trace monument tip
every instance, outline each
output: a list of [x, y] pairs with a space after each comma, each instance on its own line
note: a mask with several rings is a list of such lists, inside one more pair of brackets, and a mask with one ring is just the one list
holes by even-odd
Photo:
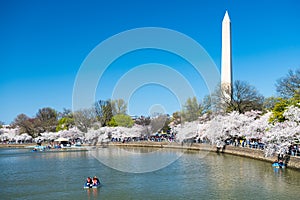
[[229, 15], [227, 10], [226, 10], [223, 20], [224, 21], [230, 21]]

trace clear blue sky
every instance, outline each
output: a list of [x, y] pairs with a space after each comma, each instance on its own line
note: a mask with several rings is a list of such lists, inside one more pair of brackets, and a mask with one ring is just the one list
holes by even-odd
[[[257, 88], [265, 97], [276, 95], [275, 84], [277, 79], [286, 75], [289, 69], [295, 69], [300, 68], [300, 4], [298, 0], [187, 0], [176, 0], [172, 1], [162, 0], [118, 0], [73, 1], [43, 0], [13, 0], [7, 1], [1, 0], [0, 5], [0, 100], [0, 120], [9, 123], [20, 113], [24, 113], [31, 117], [42, 107], [52, 107], [59, 111], [64, 108], [72, 108], [72, 99], [73, 85], [78, 71], [85, 57], [102, 41], [120, 32], [139, 27], [162, 27], [172, 29], [185, 34], [194, 39], [204, 47], [220, 69], [221, 41], [221, 24], [225, 11], [228, 9], [232, 24], [233, 79], [246, 81]], [[154, 85], [150, 90], [147, 86], [139, 89], [133, 96], [135, 104], [130, 106], [131, 114], [146, 114], [150, 106], [156, 104], [165, 104], [166, 112], [170, 113], [176, 110], [176, 103], [167, 91]], [[136, 60], [142, 57], [138, 55], [133, 56], [129, 55], [127, 61], [121, 62], [119, 66], [130, 69], [131, 65], [130, 59]], [[150, 52], [156, 62], [168, 60], [169, 55]], [[97, 98], [109, 98], [109, 88], [99, 84], [99, 88], [103, 87], [107, 91], [98, 91]], [[107, 85], [111, 84], [109, 76], [112, 80], [118, 69], [107, 70], [106, 77]], [[201, 80], [193, 80], [192, 71], [182, 73], [194, 84], [201, 84]], [[200, 100], [205, 94], [202, 89], [196, 92]], [[140, 61], [152, 62], [151, 57]], [[176, 62], [169, 65], [176, 66]]]

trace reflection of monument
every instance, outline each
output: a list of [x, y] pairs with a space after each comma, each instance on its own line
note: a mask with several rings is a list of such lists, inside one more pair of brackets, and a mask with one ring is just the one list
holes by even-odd
[[222, 22], [222, 48], [221, 67], [221, 84], [223, 93], [225, 97], [231, 100], [232, 96], [232, 77], [231, 48], [231, 24], [229, 16], [227, 10], [226, 12]]

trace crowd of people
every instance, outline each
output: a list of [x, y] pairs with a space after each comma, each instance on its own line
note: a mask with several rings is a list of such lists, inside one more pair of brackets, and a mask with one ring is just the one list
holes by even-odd
[[300, 144], [293, 144], [295, 145], [291, 145], [289, 149], [289, 154], [292, 156], [300, 156]]
[[130, 142], [148, 141], [150, 142], [174, 142], [175, 140], [175, 135], [173, 134], [156, 134], [154, 135], [147, 136], [133, 137], [128, 137], [120, 138], [112, 137], [110, 141], [113, 142], [123, 142], [121, 143]]

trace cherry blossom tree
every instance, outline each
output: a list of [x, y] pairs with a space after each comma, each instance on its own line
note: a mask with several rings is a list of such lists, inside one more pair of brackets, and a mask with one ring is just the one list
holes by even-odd
[[284, 111], [283, 115], [286, 119], [288, 119], [283, 122], [278, 122], [274, 124], [270, 125], [269, 129], [266, 132], [264, 138], [263, 136], [263, 141], [266, 145], [266, 151], [265, 149], [266, 156], [274, 155], [275, 153], [280, 154], [284, 154], [288, 152], [289, 148], [295, 141], [299, 141], [300, 137], [300, 125], [299, 127], [300, 119], [300, 110], [298, 107], [294, 106], [289, 106], [285, 112]]

